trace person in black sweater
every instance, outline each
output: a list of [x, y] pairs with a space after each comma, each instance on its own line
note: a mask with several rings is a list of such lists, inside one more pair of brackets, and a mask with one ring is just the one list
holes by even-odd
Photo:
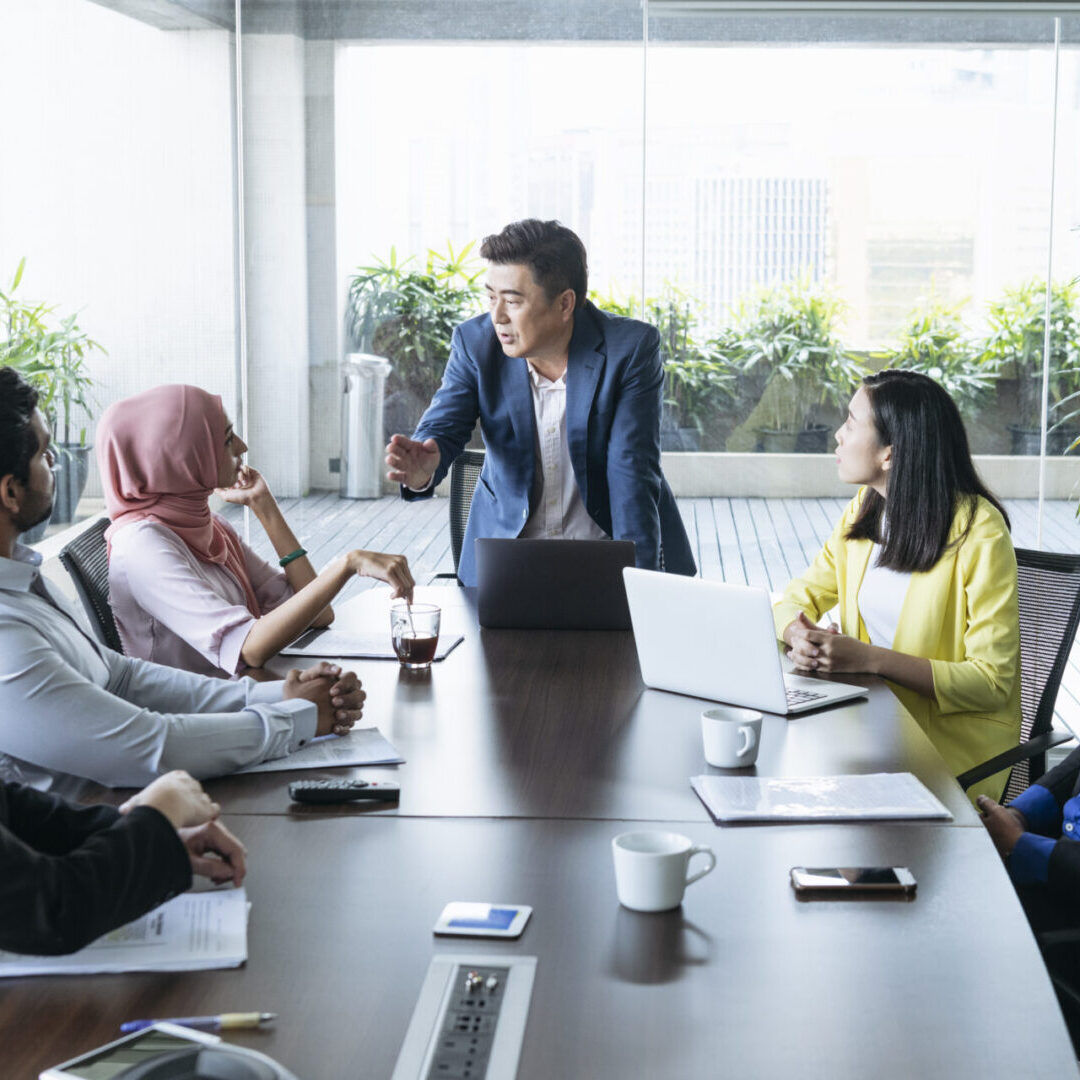
[[0, 949], [18, 953], [53, 955], [74, 952], [105, 933], [136, 918], [191, 887], [193, 871], [218, 883], [241, 884], [246, 870], [244, 846], [217, 820], [220, 809], [188, 773], [175, 771], [162, 776], [118, 808], [104, 806], [82, 807], [14, 782], [0, 781]]

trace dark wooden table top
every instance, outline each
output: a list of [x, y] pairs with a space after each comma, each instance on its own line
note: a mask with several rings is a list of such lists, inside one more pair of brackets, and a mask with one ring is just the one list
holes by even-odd
[[[202, 973], [30, 979], [0, 985], [0, 1073], [8, 1080], [36, 1077], [41, 1068], [114, 1037], [122, 1019], [253, 1009], [280, 1013], [274, 1031], [230, 1033], [228, 1039], [263, 1049], [306, 1080], [390, 1077], [430, 958], [438, 952], [539, 957], [519, 1076], [521, 1080], [708, 1077], [935, 1078], [1076, 1077], [1075, 1061], [1044, 970], [1008, 880], [981, 830], [888, 825], [722, 828], [695, 823], [677, 828], [717, 854], [718, 869], [690, 888], [681, 910], [644, 916], [618, 906], [609, 843], [625, 826], [603, 822], [250, 815], [227, 819], [251, 849], [249, 962], [240, 970]], [[799, 901], [788, 884], [791, 865], [907, 864], [919, 880], [915, 900]], [[432, 938], [434, 919], [449, 900], [490, 900], [533, 904], [532, 920], [519, 942]]]
[[[630, 632], [557, 632], [482, 630], [476, 624], [472, 591], [450, 586], [420, 590], [443, 605], [443, 634], [461, 632], [466, 638], [447, 658], [420, 675], [405, 672], [395, 661], [339, 661], [359, 672], [368, 695], [363, 723], [376, 725], [407, 760], [403, 767], [351, 769], [354, 776], [396, 776], [401, 785], [401, 804], [385, 813], [430, 816], [545, 817], [703, 821], [708, 815], [688, 785], [692, 774], [718, 772], [703, 760], [699, 715], [714, 702], [648, 689], [643, 685]], [[852, 679], [870, 687], [868, 699], [793, 718], [766, 715], [757, 767], [739, 774], [801, 776], [909, 770], [919, 776], [961, 824], [976, 825], [979, 819], [928, 739], [881, 681]], [[328, 775], [314, 770], [222, 778], [207, 787], [233, 813], [281, 813], [288, 809], [287, 783], [296, 778]], [[350, 602], [339, 615], [341, 622], [365, 630], [389, 625], [387, 590], [370, 591]], [[280, 656], [274, 662], [282, 673], [298, 661]]]
[[[275, 1031], [230, 1034], [230, 1039], [266, 1050], [307, 1080], [390, 1076], [430, 958], [437, 951], [537, 955], [539, 964], [520, 1077], [918, 1077], [1077, 1076], [1072, 1050], [1036, 947], [1007, 877], [974, 812], [927, 739], [883, 684], [873, 682], [867, 700], [792, 719], [766, 716], [758, 775], [799, 775], [906, 770], [916, 773], [953, 813], [956, 823], [716, 828], [688, 786], [690, 775], [711, 771], [702, 758], [699, 715], [709, 702], [644, 689], [630, 634], [480, 631], [466, 590], [438, 588], [446, 632], [463, 632], [467, 639], [428, 675], [410, 676], [394, 662], [356, 661], [369, 694], [366, 714], [408, 759], [402, 767], [347, 770], [364, 776], [397, 775], [403, 788], [399, 807], [295, 807], [287, 800], [287, 782], [318, 770], [224, 778], [207, 784], [251, 852], [249, 961], [240, 971], [0, 981], [0, 1078], [22, 1078], [115, 1036], [123, 1019], [258, 1009], [282, 1014]], [[683, 832], [717, 851], [718, 870], [691, 888], [679, 913], [645, 916], [619, 908], [614, 892], [609, 839], [642, 823]], [[909, 865], [920, 883], [915, 901], [797, 901], [787, 881], [791, 865]], [[435, 941], [430, 930], [443, 904], [453, 899], [521, 902], [534, 905], [533, 919], [520, 942]], [[373, 590], [345, 609], [345, 620], [388, 620], [386, 595]]]

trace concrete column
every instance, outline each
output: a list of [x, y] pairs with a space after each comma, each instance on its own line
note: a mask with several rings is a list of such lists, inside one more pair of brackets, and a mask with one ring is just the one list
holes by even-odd
[[242, 40], [245, 261], [248, 392], [248, 421], [243, 436], [252, 448], [251, 457], [278, 496], [298, 496], [310, 487], [308, 268], [306, 203], [305, 44], [297, 35], [247, 34]]
[[322, 40], [305, 42], [306, 201], [309, 369], [310, 381], [310, 480], [312, 488], [337, 489], [339, 476], [330, 471], [330, 460], [339, 458], [341, 452], [340, 423], [341, 390], [338, 363], [342, 347], [336, 248], [335, 115], [335, 42]]

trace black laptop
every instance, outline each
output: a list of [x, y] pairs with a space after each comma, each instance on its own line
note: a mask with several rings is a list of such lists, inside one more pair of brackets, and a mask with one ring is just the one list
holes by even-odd
[[475, 541], [478, 593], [478, 619], [482, 628], [520, 629], [631, 630], [631, 623], [622, 570], [635, 565], [635, 545], [632, 541], [540, 539], [481, 539]]

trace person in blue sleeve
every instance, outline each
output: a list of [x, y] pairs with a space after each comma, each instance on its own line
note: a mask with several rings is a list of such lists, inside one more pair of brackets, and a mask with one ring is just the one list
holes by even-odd
[[387, 478], [399, 484], [405, 500], [429, 497], [464, 448], [479, 418], [487, 456], [472, 499], [458, 570], [462, 585], [476, 585], [475, 538], [617, 539], [634, 541], [637, 566], [693, 576], [697, 569], [675, 499], [661, 471], [659, 437], [664, 373], [657, 329], [640, 321], [605, 314], [587, 300], [586, 250], [578, 236], [558, 222], [529, 219], [513, 223], [482, 241], [481, 254], [488, 262], [486, 286], [489, 311], [456, 327], [443, 381], [412, 437], [395, 433], [386, 448]]
[[[1080, 930], [1080, 751], [1076, 750], [1005, 807], [982, 795], [977, 802], [983, 821], [1006, 864], [1032, 928], [1038, 934], [1069, 929]], [[1080, 994], [1080, 941], [1056, 946], [1045, 953], [1049, 972]], [[1080, 1054], [1080, 1005], [1059, 989], [1059, 999], [1075, 1046]]]

